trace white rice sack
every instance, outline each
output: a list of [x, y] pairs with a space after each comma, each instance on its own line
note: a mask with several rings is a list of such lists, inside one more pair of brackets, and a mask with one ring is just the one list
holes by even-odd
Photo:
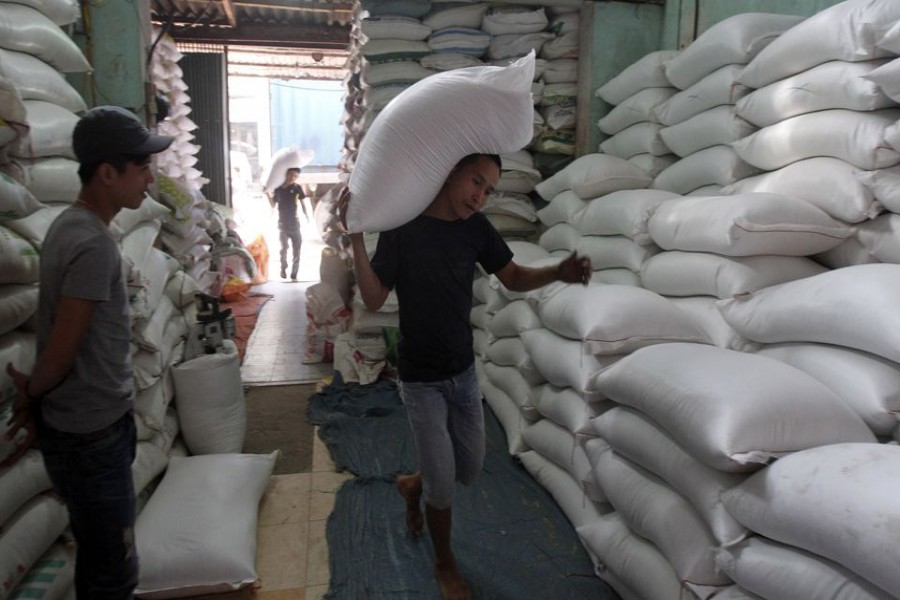
[[723, 472], [711, 468], [690, 455], [657, 425], [643, 415], [626, 407], [618, 406], [590, 420], [584, 429], [585, 433], [592, 432], [600, 436], [619, 454], [662, 479], [689, 502], [708, 526], [718, 542], [722, 544], [731, 544], [746, 537], [747, 531], [727, 511], [719, 498], [723, 491], [734, 487], [745, 480], [745, 475]]
[[567, 100], [559, 104], [544, 106], [540, 109], [546, 124], [551, 130], [568, 129], [574, 129], [576, 124], [576, 107], [574, 103]]
[[862, 169], [880, 169], [900, 163], [900, 151], [885, 144], [887, 129], [900, 118], [900, 109], [887, 109], [865, 112], [834, 109], [796, 116], [765, 128], [733, 144], [735, 150], [743, 160], [762, 169], [775, 170], [797, 161], [817, 156], [829, 156], [846, 161]]
[[672, 87], [665, 74], [665, 68], [667, 63], [680, 53], [676, 50], [662, 50], [649, 53], [625, 68], [617, 75], [596, 89], [595, 96], [612, 105], [619, 104], [639, 91], [646, 88], [661, 88]]
[[744, 351], [756, 351], [760, 345], [750, 341], [738, 334], [736, 330], [725, 321], [716, 306], [717, 298], [712, 296], [688, 296], [686, 297], [672, 297], [668, 298], [672, 303], [686, 314], [705, 335], [709, 340], [711, 344], [721, 348]]
[[881, 262], [888, 263], [900, 264], [900, 215], [888, 213], [858, 225], [856, 237], [868, 254]]
[[25, 100], [24, 104], [26, 108], [29, 131], [28, 135], [20, 138], [13, 144], [10, 151], [11, 155], [24, 158], [37, 158], [53, 156], [58, 156], [74, 159], [75, 155], [72, 149], [72, 133], [79, 117], [69, 110], [56, 104], [39, 100]]
[[885, 57], [891, 53], [877, 47], [876, 43], [894, 22], [900, 19], [900, 5], [892, 0], [845, 0], [817, 13], [778, 37], [755, 57], [740, 76], [740, 82], [753, 88], [760, 88], [773, 82], [799, 73], [830, 60], [863, 61]]
[[75, 0], [15, 0], [15, 3], [29, 6], [40, 12], [50, 18], [52, 22], [59, 26], [68, 25], [78, 20], [81, 15], [79, 3]]
[[579, 47], [579, 31], [570, 31], [558, 34], [556, 37], [544, 43], [540, 51], [540, 56], [548, 61], [566, 58], [577, 58]]
[[734, 104], [751, 90], [747, 87], [736, 83], [736, 79], [741, 71], [741, 65], [725, 65], [706, 76], [688, 88], [673, 95], [667, 100], [656, 107], [653, 111], [653, 119], [665, 125], [671, 126], [684, 121], [704, 111], [717, 106]]
[[852, 231], [817, 208], [803, 201], [773, 193], [748, 193], [728, 196], [691, 197], [663, 203], [649, 220], [649, 232], [653, 240], [663, 249], [713, 253], [728, 256], [750, 256], [768, 254], [791, 256], [807, 256], [832, 248], [851, 235]]
[[669, 562], [652, 543], [631, 532], [621, 516], [616, 512], [600, 516], [597, 520], [576, 528], [576, 532], [593, 560], [597, 575], [611, 586], [625, 600], [636, 600], [647, 598], [658, 600], [685, 600], [687, 594]]
[[859, 62], [831, 61], [817, 66], [793, 76], [770, 84], [738, 100], [736, 107], [738, 115], [760, 127], [765, 127], [795, 116], [822, 110], [841, 109], [868, 111], [890, 107], [894, 104], [871, 79], [870, 75], [880, 66], [885, 64], [885, 60]]
[[365, 88], [386, 85], [410, 85], [435, 73], [423, 67], [417, 61], [394, 61], [368, 65], [361, 71], [360, 78], [361, 85]]
[[410, 86], [410, 84], [397, 84], [393, 85], [388, 85], [365, 89], [363, 93], [363, 105], [368, 111], [377, 113], [384, 109], [389, 103], [392, 100]]
[[578, 60], [575, 58], [562, 58], [547, 61], [543, 73], [542, 78], [547, 84], [558, 83], [572, 83], [577, 82], [578, 74]]
[[432, 28], [416, 18], [394, 15], [382, 15], [380, 16], [371, 16], [362, 20], [359, 25], [364, 36], [369, 39], [394, 39], [414, 41], [422, 41], [432, 33]]
[[805, 201], [821, 209], [835, 219], [851, 223], [856, 223], [873, 218], [883, 211], [872, 190], [868, 189], [864, 182], [872, 181], [874, 186], [888, 179], [882, 176], [891, 173], [891, 169], [873, 172], [863, 170], [843, 160], [831, 157], [817, 156], [792, 163], [778, 170], [757, 175], [737, 181], [721, 190], [723, 195], [757, 192], [767, 192], [781, 194]]
[[68, 208], [68, 204], [48, 204], [23, 219], [11, 221], [7, 221], [5, 225], [32, 243], [35, 247], [39, 248], [42, 243], [51, 224], [59, 215], [64, 210]]
[[47, 492], [33, 497], [5, 522], [0, 537], [0, 578], [4, 583], [4, 598], [13, 597], [8, 591], [16, 589], [27, 573], [63, 532], [68, 525], [69, 520], [65, 505], [57, 495]]
[[466, 27], [476, 29], [480, 28], [485, 14], [490, 6], [486, 1], [460, 4], [437, 4], [422, 20], [424, 24], [435, 30], [451, 27]]
[[827, 251], [811, 256], [816, 261], [832, 269], [837, 269], [849, 266], [877, 263], [880, 263], [859, 241], [857, 237], [854, 235], [835, 247]]
[[683, 91], [722, 66], [730, 64], [746, 64], [783, 33], [805, 20], [800, 16], [764, 13], [741, 13], [725, 19], [716, 23], [699, 35], [696, 39], [666, 66], [666, 76], [671, 83]]
[[540, 418], [535, 408], [536, 402], [532, 397], [539, 392], [538, 386], [531, 385], [515, 367], [506, 367], [487, 362], [484, 365], [484, 372], [490, 382], [509, 397], [517, 406], [526, 420], [532, 422]]
[[427, 41], [429, 48], [434, 52], [450, 52], [467, 54], [477, 57], [483, 57], [491, 43], [491, 36], [477, 28], [457, 27], [448, 27], [436, 30], [429, 37]]
[[626, 160], [610, 155], [597, 153], [584, 155], [577, 158], [560, 171], [537, 185], [535, 189], [541, 197], [548, 201], [564, 190], [571, 189], [582, 199], [587, 200], [619, 190], [647, 188], [651, 180], [644, 171]]
[[526, 300], [514, 300], [498, 311], [490, 320], [485, 328], [493, 335], [498, 338], [515, 336], [519, 336], [522, 332], [541, 327], [541, 322], [534, 310]]
[[39, 252], [32, 243], [11, 229], [0, 226], [0, 283], [6, 284], [25, 283], [36, 283], [39, 278]]
[[562, 83], [546, 84], [543, 88], [538, 104], [541, 106], [567, 105], [575, 103], [577, 95], [577, 83]]
[[888, 437], [897, 427], [897, 415], [900, 411], [900, 365], [877, 356], [856, 350], [825, 344], [800, 343], [796, 344], [774, 344], [763, 347], [758, 353], [782, 361], [803, 371], [821, 381], [850, 406], [866, 423], [876, 435]]
[[597, 283], [620, 285], [624, 285], [640, 287], [640, 279], [638, 274], [626, 268], [613, 268], [609, 269], [601, 269], [593, 271], [592, 278], [592, 282]]
[[674, 154], [667, 154], [660, 156], [656, 156], [648, 154], [639, 154], [629, 158], [628, 161], [638, 167], [650, 177], [653, 178], [679, 160], [678, 156]]
[[34, 285], [16, 284], [0, 286], [0, 336], [14, 330], [27, 321], [30, 317], [36, 313], [38, 305], [38, 287]]
[[526, 349], [523, 340], [517, 337], [508, 337], [493, 340], [487, 348], [484, 355], [489, 361], [498, 366], [514, 367], [519, 371], [530, 386], [536, 386], [547, 381], [540, 372]]
[[360, 46], [360, 54], [370, 63], [377, 63], [398, 60], [417, 60], [430, 54], [432, 50], [428, 43], [420, 41], [389, 39], [371, 39]]
[[240, 373], [240, 361], [236, 346], [230, 340], [226, 340], [224, 352], [199, 356], [173, 367], [173, 373], [183, 436], [192, 454], [210, 454], [241, 451], [246, 433], [246, 407]]
[[38, 200], [42, 202], [74, 202], [77, 198], [81, 185], [77, 172], [79, 164], [73, 160], [61, 157], [48, 157], [35, 160], [19, 161], [15, 163], [17, 170], [21, 171], [23, 184], [34, 196]]
[[578, 255], [590, 258], [594, 270], [625, 268], [638, 273], [645, 261], [661, 250], [654, 243], [640, 244], [625, 236], [602, 236], [586, 235], [577, 240], [573, 248]]
[[838, 564], [798, 548], [786, 546], [762, 537], [753, 537], [734, 546], [722, 548], [717, 552], [716, 564], [742, 587], [762, 595], [767, 598], [789, 598], [793, 600], [816, 600], [824, 598], [852, 598], [860, 600], [890, 600], [894, 597]]
[[[771, 460], [807, 448], [839, 442], [875, 442], [872, 432], [850, 408], [822, 383], [799, 370], [767, 357], [699, 344], [672, 343], [642, 348], [598, 374], [592, 388], [612, 400], [633, 407], [654, 421], [691, 455], [717, 470], [739, 472], [755, 470]], [[757, 530], [738, 518], [746, 527]]]
[[885, 525], [898, 517], [896, 499], [900, 470], [900, 447], [893, 445], [837, 442], [832, 445], [814, 448], [785, 457], [723, 495], [725, 505], [736, 519], [750, 529], [775, 541], [797, 547], [835, 562], [894, 596], [900, 595], [900, 574], [896, 568], [900, 555], [893, 529]]
[[0, 172], [0, 222], [25, 218], [42, 208], [40, 201], [24, 186], [5, 173]]
[[660, 87], [656, 88], [645, 88], [624, 100], [613, 108], [610, 112], [601, 118], [597, 123], [601, 131], [609, 135], [613, 135], [630, 126], [643, 121], [657, 122], [654, 109], [662, 105], [676, 94], [677, 90], [670, 87]]
[[549, 22], [544, 7], [494, 7], [484, 16], [480, 28], [494, 36], [509, 34], [523, 34], [539, 32], [547, 28]]
[[166, 206], [158, 202], [146, 193], [144, 199], [140, 206], [136, 209], [123, 208], [112, 220], [111, 225], [126, 234], [142, 223], [163, 217], [170, 214], [170, 209]]
[[7, 50], [0, 48], [0, 76], [15, 87], [22, 100], [41, 100], [57, 104], [77, 113], [86, 110], [87, 106], [84, 100], [71, 84], [67, 82], [63, 75], [51, 66], [40, 59], [25, 53]]
[[900, 55], [900, 21], [899, 21], [888, 28], [886, 32], [881, 38], [877, 40], [876, 45], [880, 48], [887, 50], [894, 54]]
[[718, 545], [708, 525], [688, 501], [657, 476], [636, 465], [607, 446], [607, 451], [593, 454], [591, 466], [598, 485], [608, 497], [610, 503], [634, 532], [653, 543], [672, 565], [682, 583], [703, 599], [715, 594], [716, 588], [732, 583], [727, 576], [717, 573], [714, 560], [714, 548]]
[[641, 288], [619, 285], [568, 285], [551, 294], [538, 297], [537, 312], [545, 327], [563, 337], [584, 342], [586, 352], [592, 354], [625, 354], [645, 346], [676, 341], [707, 342], [705, 336], [686, 316], [669, 301], [655, 293]]
[[582, 235], [571, 225], [561, 222], [550, 227], [541, 234], [538, 242], [540, 246], [549, 252], [560, 250], [565, 251], [570, 251], [574, 249], [576, 244]]
[[687, 194], [702, 187], [713, 185], [725, 186], [757, 173], [759, 169], [743, 159], [729, 145], [717, 145], [694, 152], [674, 163], [654, 177], [651, 188], [665, 190], [679, 194]]
[[583, 200], [571, 190], [565, 190], [554, 196], [546, 206], [537, 211], [537, 215], [540, 220], [545, 226], [550, 227], [559, 223], [570, 223], [574, 215], [585, 207], [585, 201]]
[[44, 464], [43, 456], [38, 449], [30, 449], [18, 461], [0, 471], [0, 515], [0, 523], [6, 524], [10, 517], [29, 500], [42, 492], [49, 490], [52, 486]]
[[63, 73], [92, 71], [91, 67], [78, 45], [55, 23], [47, 16], [35, 8], [14, 2], [0, 4], [0, 46], [6, 49], [29, 54], [38, 58]]
[[505, 432], [507, 441], [507, 448], [510, 455], [517, 455], [527, 450], [527, 447], [522, 439], [522, 431], [527, 424], [519, 408], [513, 400], [504, 392], [491, 383], [483, 371], [483, 367], [479, 367], [480, 362], [476, 360], [476, 372], [482, 371], [478, 378], [479, 385], [485, 400], [498, 419]]
[[896, 213], [900, 213], [900, 167], [890, 167], [890, 168], [871, 171], [856, 171], [856, 177], [875, 197], [887, 210]]
[[442, 52], [427, 55], [421, 58], [419, 62], [424, 67], [436, 71], [444, 71], [469, 67], [480, 66], [484, 63], [478, 58], [468, 54], [448, 52]]
[[519, 455], [519, 459], [528, 472], [533, 476], [538, 483], [548, 491], [562, 511], [575, 528], [593, 522], [601, 516], [600, 508], [591, 501], [586, 499], [580, 483], [574, 479], [569, 473], [535, 451], [530, 450]]
[[662, 155], [670, 153], [670, 149], [660, 134], [663, 126], [648, 121], [634, 124], [620, 131], [600, 144], [599, 148], [603, 152], [627, 159], [637, 154], [645, 154]]
[[614, 192], [591, 200], [582, 209], [571, 216], [571, 224], [584, 235], [608, 236], [621, 235], [631, 238], [639, 244], [645, 245], [652, 242], [648, 232], [648, 223], [651, 216], [665, 200], [679, 196], [674, 193], [661, 190], [625, 190]]
[[[464, 157], [473, 153], [504, 153], [521, 149], [532, 138], [532, 114], [530, 87], [534, 56], [530, 55], [507, 68], [484, 66], [439, 73], [416, 83], [398, 96], [383, 110], [364, 139], [348, 185], [355, 198], [348, 207], [347, 221], [350, 231], [382, 231], [394, 228], [416, 217], [435, 197], [452, 169]], [[434, 139], [442, 139], [442, 144], [434, 144]], [[397, 165], [405, 165], [398, 172]]]
[[763, 343], [796, 342], [818, 342], [863, 350], [895, 362], [900, 362], [900, 351], [894, 343], [895, 335], [900, 335], [900, 319], [894, 316], [897, 295], [900, 291], [900, 264], [866, 264], [837, 269], [812, 277], [767, 288], [746, 296], [719, 301], [718, 306], [726, 320], [745, 337]]
[[76, 556], [76, 547], [64, 538], [60, 538], [43, 554], [11, 593], [11, 598], [18, 600], [26, 598], [39, 598], [48, 600], [71, 599], [75, 597], [74, 585]]
[[565, 428], [574, 434], [579, 432], [589, 419], [598, 415], [612, 407], [612, 403], [597, 399], [590, 399], [570, 387], [559, 387], [548, 384], [541, 387], [540, 394], [536, 394], [538, 412], [545, 418]]
[[259, 579], [255, 566], [259, 502], [265, 491], [279, 451], [266, 455], [242, 454], [220, 454], [184, 457], [172, 456], [162, 480], [137, 518], [135, 533], [138, 554], [141, 558], [140, 578], [135, 594], [141, 596], [164, 598], [229, 592], [251, 585]]
[[536, 218], [533, 202], [527, 195], [534, 191], [534, 187], [541, 181], [541, 174], [536, 170], [531, 171], [515, 170], [513, 171], [501, 171], [501, 176], [491, 196], [501, 196], [505, 194], [522, 194], [520, 198], [526, 202], [529, 207], [529, 212], [525, 215], [518, 215], [527, 218]]
[[524, 430], [522, 434], [523, 440], [529, 448], [568, 473], [574, 482], [582, 488], [582, 493], [593, 502], [605, 502], [606, 498], [595, 482], [588, 459], [582, 446], [576, 444], [574, 435], [569, 431], [547, 419], [541, 419]]
[[287, 168], [302, 168], [311, 163], [314, 157], [312, 150], [303, 150], [292, 146], [281, 148], [275, 153], [261, 174], [260, 180], [267, 191], [272, 192], [285, 181]]
[[559, 388], [570, 388], [580, 393], [586, 390], [588, 383], [596, 373], [618, 360], [619, 356], [584, 355], [579, 341], [564, 338], [545, 328], [541, 327], [521, 332], [521, 339], [536, 368], [548, 382]]
[[758, 128], [736, 114], [733, 105], [721, 105], [704, 111], [672, 126], [660, 128], [659, 134], [661, 145], [669, 151], [683, 157], [687, 156], [705, 148], [720, 145], [728, 145], [756, 131]]
[[659, 253], [649, 258], [640, 268], [641, 280], [644, 287], [665, 296], [710, 296], [725, 298], [756, 291], [770, 286], [823, 273], [828, 269], [806, 257], [769, 255], [733, 257], [703, 252], [668, 251]]
[[900, 103], [900, 76], [900, 60], [894, 59], [879, 67], [865, 75], [865, 78], [872, 82], [879, 88], [880, 92], [894, 102]]

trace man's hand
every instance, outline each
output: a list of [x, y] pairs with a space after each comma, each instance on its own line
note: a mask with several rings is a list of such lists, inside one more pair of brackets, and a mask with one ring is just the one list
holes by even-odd
[[339, 219], [339, 221], [344, 233], [349, 233], [346, 220], [348, 207], [351, 199], [351, 194], [348, 185], [341, 192], [338, 198], [337, 205], [337, 212]]
[[569, 283], [581, 283], [586, 286], [590, 281], [592, 273], [592, 265], [589, 257], [580, 257], [574, 252], [573, 252], [557, 266], [556, 278], [561, 281]]
[[25, 431], [25, 437], [16, 445], [13, 453], [0, 462], [0, 468], [4, 468], [13, 464], [27, 452], [34, 444], [36, 440], [36, 431], [29, 406], [29, 400], [26, 390], [28, 378], [25, 374], [16, 370], [11, 364], [7, 364], [6, 370], [18, 390], [13, 402], [13, 414], [7, 422], [8, 429], [5, 435], [5, 442], [14, 442], [19, 435], [20, 431]]

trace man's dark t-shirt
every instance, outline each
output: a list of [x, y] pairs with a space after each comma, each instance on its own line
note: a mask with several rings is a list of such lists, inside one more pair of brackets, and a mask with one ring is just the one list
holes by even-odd
[[297, 215], [297, 204], [305, 197], [305, 193], [300, 185], [295, 183], [287, 186], [282, 186], [275, 189], [273, 196], [279, 212], [279, 229], [283, 231], [292, 231], [299, 230], [300, 225]]
[[487, 273], [494, 273], [507, 265], [514, 255], [499, 234], [483, 214], [477, 213], [465, 220], [446, 221], [423, 215], [398, 228], [381, 234], [371, 264], [384, 287], [397, 289], [401, 336], [399, 347], [399, 374], [402, 381], [433, 381], [451, 377], [465, 370], [474, 362], [473, 342], [470, 317], [472, 306], [472, 287], [476, 261]]

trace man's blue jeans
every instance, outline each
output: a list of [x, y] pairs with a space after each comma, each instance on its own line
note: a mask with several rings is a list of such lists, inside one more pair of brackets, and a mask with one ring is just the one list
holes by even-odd
[[77, 600], [115, 600], [131, 598], [138, 581], [138, 563], [134, 541], [135, 503], [132, 468], [136, 447], [136, 435], [133, 413], [129, 411], [125, 416], [106, 428], [87, 434], [76, 434], [58, 431], [41, 424], [38, 428], [39, 441], [48, 473], [55, 489], [67, 506], [71, 529], [77, 544], [75, 584]]

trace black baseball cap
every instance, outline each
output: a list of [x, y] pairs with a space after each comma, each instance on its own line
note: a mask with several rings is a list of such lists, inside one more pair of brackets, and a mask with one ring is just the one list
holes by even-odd
[[82, 164], [94, 164], [101, 163], [121, 155], [148, 155], [160, 152], [169, 147], [174, 140], [171, 136], [157, 135], [150, 132], [131, 111], [117, 106], [106, 105], [93, 108], [87, 111], [78, 121], [73, 132], [72, 146], [77, 159]]

